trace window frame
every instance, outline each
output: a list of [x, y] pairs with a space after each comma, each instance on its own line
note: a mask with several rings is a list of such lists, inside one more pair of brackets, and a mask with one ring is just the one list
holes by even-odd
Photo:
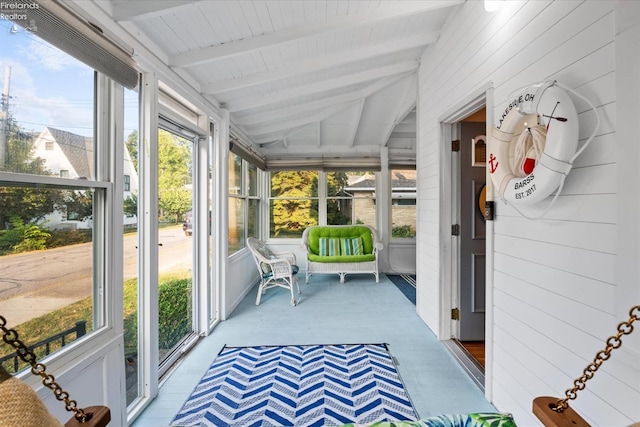
[[[360, 171], [345, 170], [343, 171], [336, 171], [310, 170], [310, 172], [316, 172], [318, 181], [317, 196], [301, 197], [275, 197], [271, 195], [271, 184], [273, 172], [268, 173], [268, 196], [267, 219], [267, 229], [271, 234], [272, 200], [285, 200], [316, 201], [318, 208], [318, 225], [328, 225], [328, 200], [373, 200], [373, 205], [374, 221], [368, 225], [378, 229], [379, 211], [376, 201], [376, 193], [380, 176], [379, 172], [372, 172], [374, 176], [375, 184], [372, 195], [366, 196], [328, 196], [328, 178], [329, 174], [339, 172], [351, 173]], [[298, 236], [277, 237], [269, 236], [270, 239], [286, 241], [294, 238], [298, 238]], [[352, 218], [351, 225], [357, 225]], [[353, 213], [355, 206], [353, 203], [351, 207]]]
[[[390, 241], [399, 243], [402, 242], [415, 242], [417, 233], [417, 178], [415, 181], [415, 187], [393, 187], [393, 180], [394, 172], [398, 171], [399, 172], [412, 170], [415, 171], [415, 167], [397, 167], [389, 169], [389, 184], [391, 191], [389, 202], [389, 231]], [[403, 237], [393, 236], [394, 224], [394, 211], [396, 212], [400, 209], [408, 209], [413, 207], [414, 211], [414, 222], [413, 226], [414, 232], [414, 236], [410, 237]], [[412, 200], [414, 203], [394, 203], [395, 200]], [[414, 197], [396, 197], [400, 194], [412, 195]], [[408, 190], [412, 188], [414, 190], [402, 192], [397, 190]]]
[[[45, 361], [51, 365], [67, 364], [104, 342], [108, 341], [114, 333], [119, 305], [112, 290], [114, 279], [122, 268], [115, 263], [114, 254], [119, 251], [113, 237], [122, 231], [122, 221], [116, 213], [116, 196], [119, 186], [114, 173], [118, 168], [119, 150], [115, 141], [119, 140], [115, 124], [120, 123], [122, 119], [113, 114], [112, 106], [118, 104], [123, 96], [122, 87], [111, 80], [106, 76], [92, 69], [94, 82], [93, 95], [93, 115], [104, 119], [93, 122], [94, 176], [82, 180], [51, 175], [28, 174], [4, 171], [0, 171], [0, 186], [46, 188], [51, 188], [75, 191], [89, 191], [93, 192], [92, 213], [92, 295], [92, 314], [93, 330], [80, 338], [69, 343], [38, 361]], [[24, 369], [15, 375], [30, 382], [32, 378], [28, 369]], [[117, 265], [109, 270], [106, 265]]]
[[[235, 205], [235, 201], [241, 201], [242, 211], [240, 214], [242, 217], [242, 237], [238, 240], [242, 243], [232, 251], [232, 246], [229, 240], [231, 221], [228, 221], [227, 237], [228, 241], [227, 249], [228, 257], [230, 257], [246, 248], [246, 241], [248, 237], [253, 237], [260, 238], [262, 221], [260, 217], [261, 209], [261, 196], [260, 191], [261, 175], [258, 166], [246, 160], [237, 154], [229, 151], [229, 166], [234, 158], [240, 159], [241, 163], [240, 172], [240, 183], [238, 187], [238, 193], [232, 193], [229, 185], [227, 190], [228, 204], [228, 217], [230, 211]], [[250, 202], [257, 203], [256, 208], [258, 213], [257, 220], [254, 225], [255, 232], [250, 234], [250, 218], [251, 207], [255, 206]], [[255, 194], [251, 194], [251, 180], [249, 174], [251, 168], [256, 169], [255, 186]], [[229, 167], [228, 170], [227, 182], [232, 173], [236, 170]]]

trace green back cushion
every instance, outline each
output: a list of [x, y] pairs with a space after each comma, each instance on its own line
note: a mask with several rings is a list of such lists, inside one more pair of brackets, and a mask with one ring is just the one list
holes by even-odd
[[371, 231], [368, 227], [364, 226], [355, 225], [353, 226], [344, 227], [316, 226], [310, 228], [308, 235], [308, 243], [311, 254], [320, 255], [320, 238], [355, 238], [360, 237], [362, 241], [362, 246], [363, 254], [373, 254], [373, 243]]

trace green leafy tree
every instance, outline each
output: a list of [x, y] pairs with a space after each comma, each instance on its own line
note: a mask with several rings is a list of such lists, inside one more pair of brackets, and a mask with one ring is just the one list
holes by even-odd
[[[47, 214], [52, 212], [56, 201], [61, 199], [61, 190], [25, 187], [0, 187], [0, 229], [6, 229], [11, 228], [12, 217], [18, 217], [24, 224], [35, 223], [43, 219]], [[2, 170], [19, 173], [42, 175], [49, 175], [42, 159], [33, 157], [34, 147], [33, 135], [23, 131], [10, 115], [7, 119], [6, 134], [6, 162]]]
[[136, 216], [138, 213], [138, 197], [136, 193], [134, 193], [129, 196], [123, 201], [124, 214], [128, 216]]
[[129, 135], [125, 143], [127, 149], [131, 158], [133, 164], [136, 171], [138, 171], [138, 131], [134, 129]]
[[175, 216], [175, 222], [179, 222], [186, 212], [191, 209], [191, 191], [188, 187], [191, 183], [191, 142], [173, 135], [165, 131], [161, 130], [158, 134], [158, 148], [159, 152], [158, 169], [159, 205], [161, 216]]
[[92, 205], [93, 195], [91, 191], [70, 191], [66, 190], [61, 192], [61, 199], [57, 201], [58, 205], [66, 209], [67, 217], [70, 220], [81, 221], [92, 217], [93, 213]]
[[317, 173], [313, 171], [284, 171], [272, 174], [271, 185], [271, 196], [277, 198], [273, 202], [271, 224], [271, 235], [276, 236], [289, 233], [300, 234], [306, 227], [317, 224], [318, 212], [317, 199], [309, 199], [309, 197], [317, 197], [318, 184]]
[[[349, 215], [345, 214], [343, 207], [344, 205], [344, 199], [333, 199], [329, 198], [327, 201], [327, 223], [333, 225], [343, 225], [350, 224], [351, 220]], [[344, 189], [348, 184], [348, 175], [344, 172], [335, 172], [327, 175], [327, 191], [329, 196], [347, 196], [344, 193]]]
[[192, 192], [184, 188], [170, 188], [166, 189], [160, 189], [159, 208], [164, 212], [172, 213], [176, 215], [175, 222], [180, 222], [184, 216], [184, 213], [191, 209], [192, 203]]

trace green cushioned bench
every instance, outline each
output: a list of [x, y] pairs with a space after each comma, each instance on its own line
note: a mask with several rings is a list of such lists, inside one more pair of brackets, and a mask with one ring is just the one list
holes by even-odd
[[377, 253], [383, 249], [383, 245], [378, 239], [376, 230], [372, 227], [365, 225], [348, 225], [344, 226], [312, 226], [304, 230], [302, 237], [302, 242], [307, 254], [307, 260], [306, 283], [313, 273], [334, 273], [340, 275], [340, 282], [344, 283], [346, 274], [361, 273], [371, 273], [375, 275], [377, 283], [379, 279]]

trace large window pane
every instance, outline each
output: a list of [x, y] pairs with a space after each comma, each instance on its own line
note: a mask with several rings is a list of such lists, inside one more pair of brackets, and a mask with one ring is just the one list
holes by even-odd
[[294, 238], [301, 237], [302, 233], [306, 227], [318, 224], [318, 171], [284, 171], [271, 174], [270, 226], [270, 237], [279, 238]]
[[349, 175], [345, 172], [327, 173], [327, 225], [342, 225], [353, 224], [353, 194], [346, 191], [349, 180]]
[[330, 225], [353, 224], [364, 224], [376, 227], [376, 177], [374, 173], [352, 172], [337, 172], [327, 174], [327, 192], [331, 197], [327, 197], [327, 223]]
[[123, 203], [124, 210], [123, 263], [123, 303], [124, 335], [126, 387], [126, 397], [127, 405], [131, 405], [142, 393], [140, 378], [140, 360], [138, 356], [140, 352], [139, 327], [142, 324], [139, 317], [141, 314], [138, 308], [139, 283], [138, 278], [138, 200], [139, 192], [138, 179], [139, 125], [138, 121], [139, 103], [139, 94], [134, 91], [124, 90], [125, 122], [124, 173], [128, 178], [129, 186], [124, 188]]
[[246, 195], [254, 197], [258, 195], [258, 169], [254, 164], [247, 163], [248, 187], [248, 191]]
[[260, 220], [259, 215], [259, 199], [248, 199], [248, 212], [247, 233], [247, 237], [252, 237], [259, 238], [259, 224]]
[[238, 156], [230, 152], [229, 161], [229, 194], [236, 195], [242, 194], [243, 185], [242, 172], [242, 159]]
[[[40, 39], [36, 33], [19, 29], [15, 33], [2, 26], [0, 44], [3, 48], [0, 57], [0, 81], [4, 82], [0, 100], [0, 195], [0, 312], [7, 319], [7, 326], [16, 328], [27, 344], [51, 340], [49, 344], [33, 349], [38, 356], [49, 354], [103, 326], [103, 301], [99, 296], [104, 285], [96, 275], [102, 260], [95, 255], [104, 252], [93, 246], [103, 232], [104, 210], [94, 210], [94, 206], [105, 206], [107, 183], [96, 183], [95, 98], [95, 71]], [[10, 357], [1, 363], [10, 371], [25, 367]], [[0, 346], [0, 357], [10, 356], [10, 346]], [[52, 177], [65, 179], [69, 185], [52, 182]], [[20, 174], [32, 175], [27, 183]]]
[[228, 249], [229, 255], [234, 253], [244, 247], [245, 243], [245, 228], [244, 224], [246, 200], [245, 199], [236, 197], [229, 197], [229, 211], [228, 240]]
[[392, 226], [392, 237], [405, 238], [411, 238], [416, 236], [416, 173], [415, 169], [406, 169], [400, 170], [391, 170], [392, 208], [391, 206]]
[[[15, 328], [28, 346], [43, 341], [34, 351], [39, 358], [52, 353], [101, 326], [100, 316], [95, 316], [96, 308], [93, 292], [93, 192], [90, 188], [73, 190], [62, 188], [34, 188], [30, 186], [0, 186], [0, 214], [3, 226], [0, 232], [0, 290], [0, 314], [6, 318], [9, 327]], [[0, 346], [0, 361], [9, 372], [15, 372], [28, 366], [18, 360], [10, 346]]]
[[229, 165], [229, 208], [228, 217], [229, 221], [228, 240], [228, 253], [230, 255], [245, 247], [246, 237], [259, 237], [259, 223], [258, 168], [234, 154], [230, 152]]
[[270, 203], [270, 210], [271, 214], [270, 223], [270, 237], [277, 238], [299, 238], [306, 227], [318, 224], [318, 213], [317, 200], [302, 200], [280, 199], [273, 199]]
[[195, 239], [185, 235], [182, 229], [183, 218], [186, 212], [192, 211], [193, 202], [192, 187], [192, 164], [193, 142], [162, 129], [158, 130], [158, 164], [159, 222], [158, 239], [160, 244], [158, 270], [159, 350], [160, 364], [164, 370], [175, 359], [175, 352], [186, 338], [193, 333], [193, 247]]

